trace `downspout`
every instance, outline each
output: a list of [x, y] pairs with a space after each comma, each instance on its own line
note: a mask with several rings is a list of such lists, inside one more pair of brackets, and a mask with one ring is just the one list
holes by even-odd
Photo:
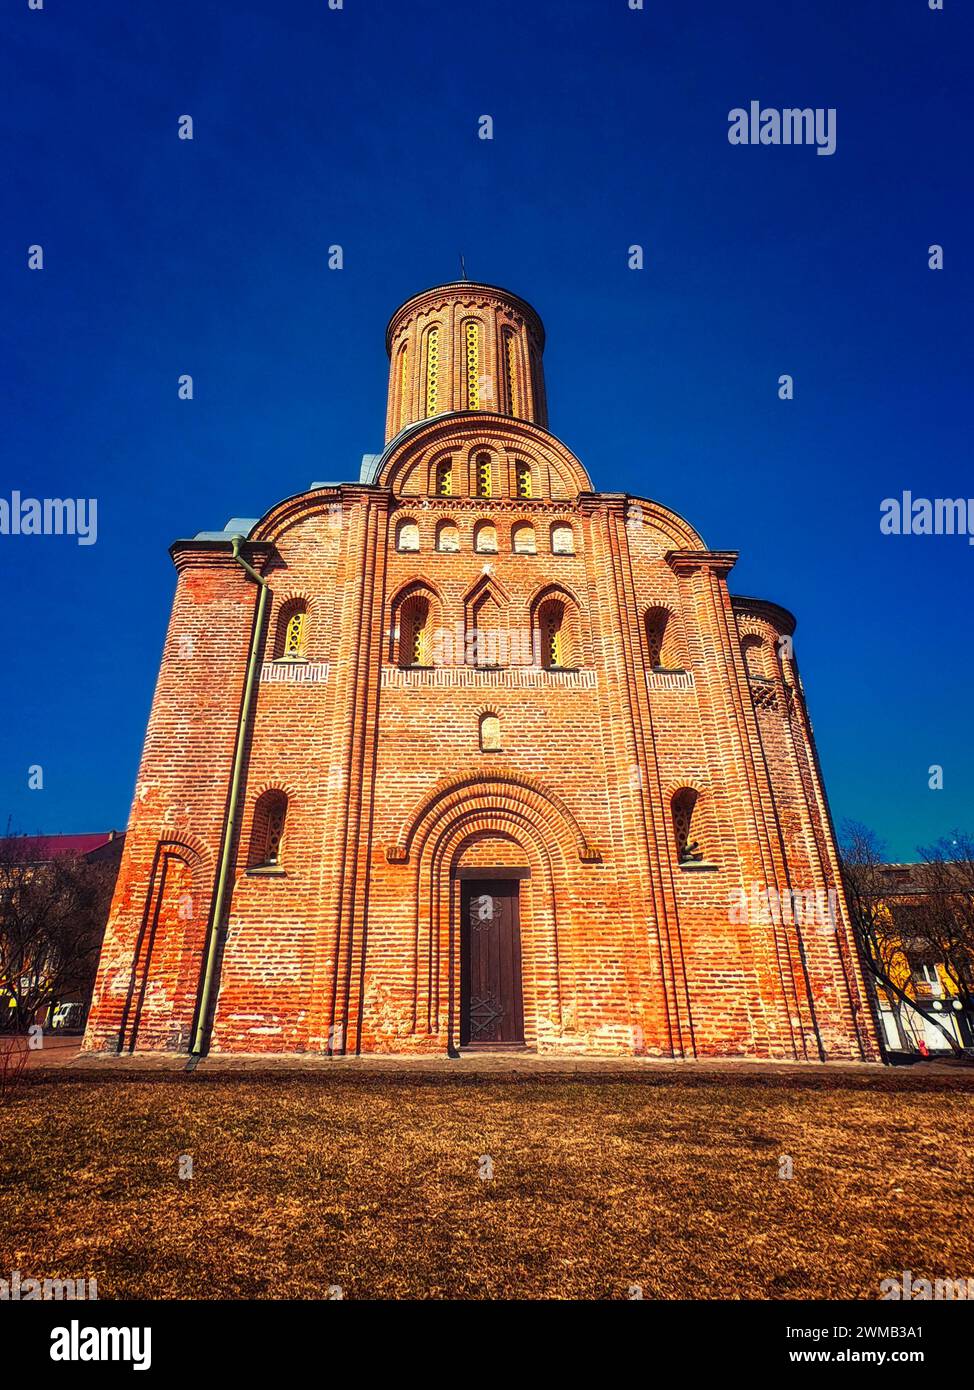
[[190, 1067], [194, 1067], [203, 1052], [207, 1031], [207, 1021], [217, 979], [216, 964], [218, 953], [220, 928], [229, 900], [233, 850], [236, 838], [240, 788], [244, 765], [244, 754], [250, 727], [257, 673], [260, 661], [264, 619], [269, 589], [267, 582], [240, 554], [243, 537], [235, 534], [231, 539], [232, 557], [259, 586], [251, 645], [247, 663], [244, 688], [232, 765], [228, 802], [223, 831], [214, 902], [208, 929], [204, 963], [194, 1034], [190, 1050], [191, 1056]]

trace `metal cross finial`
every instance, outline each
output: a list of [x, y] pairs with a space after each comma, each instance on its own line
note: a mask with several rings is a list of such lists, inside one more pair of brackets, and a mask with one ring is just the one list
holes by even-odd
[[465, 261], [463, 253], [460, 253], [461, 279], [463, 280], [467, 280], [467, 276], [465, 266]]

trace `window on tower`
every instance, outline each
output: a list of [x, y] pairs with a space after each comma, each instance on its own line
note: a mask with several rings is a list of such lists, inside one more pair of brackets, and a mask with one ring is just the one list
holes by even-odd
[[513, 416], [518, 417], [522, 416], [518, 367], [518, 352], [517, 337], [513, 330], [505, 329], [503, 334], [504, 346], [504, 365], [506, 373], [508, 404], [509, 413]]
[[465, 365], [467, 409], [476, 410], [480, 408], [480, 325], [474, 320], [468, 320], [465, 326]]
[[532, 498], [533, 492], [532, 472], [529, 464], [522, 462], [516, 462], [516, 489], [518, 498]]
[[426, 337], [426, 390], [425, 413], [427, 417], [437, 415], [439, 407], [439, 327], [433, 326], [428, 331]]
[[408, 377], [407, 344], [404, 343], [400, 350], [398, 358], [398, 392], [399, 398], [398, 427], [401, 431], [408, 422]]

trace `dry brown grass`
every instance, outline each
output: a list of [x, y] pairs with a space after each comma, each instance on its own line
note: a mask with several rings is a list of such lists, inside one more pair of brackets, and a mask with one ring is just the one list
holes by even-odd
[[[919, 1276], [974, 1276], [974, 1183], [970, 1162], [971, 1079], [891, 1076], [843, 1079], [671, 1077], [609, 1082], [578, 1080], [421, 1081], [386, 1077], [228, 1076], [59, 1077], [28, 1073], [28, 1082], [0, 1113], [0, 1276], [18, 1268], [24, 1277], [96, 1276], [101, 1298], [319, 1298], [339, 1284], [348, 1298], [626, 1298], [631, 1284], [641, 1284], [646, 1298], [876, 1298], [881, 1278], [908, 1268]], [[192, 1181], [179, 1180], [177, 1159], [188, 1152], [195, 1161]], [[794, 1158], [793, 1180], [779, 1179], [779, 1155]], [[478, 1177], [480, 1155], [493, 1159], [493, 1182]]]

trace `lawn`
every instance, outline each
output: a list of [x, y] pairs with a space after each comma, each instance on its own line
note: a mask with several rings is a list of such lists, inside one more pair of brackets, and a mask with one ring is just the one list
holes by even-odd
[[[30, 1073], [0, 1109], [0, 1277], [97, 1277], [100, 1298], [320, 1298], [339, 1285], [346, 1298], [627, 1298], [636, 1284], [646, 1298], [877, 1298], [880, 1279], [909, 1268], [917, 1278], [974, 1276], [974, 1182], [970, 1153], [974, 1084], [969, 1076], [729, 1077], [656, 1074], [632, 1080], [432, 1080], [316, 1075], [93, 1075]], [[193, 1178], [179, 1177], [183, 1155], [192, 1156]]]

